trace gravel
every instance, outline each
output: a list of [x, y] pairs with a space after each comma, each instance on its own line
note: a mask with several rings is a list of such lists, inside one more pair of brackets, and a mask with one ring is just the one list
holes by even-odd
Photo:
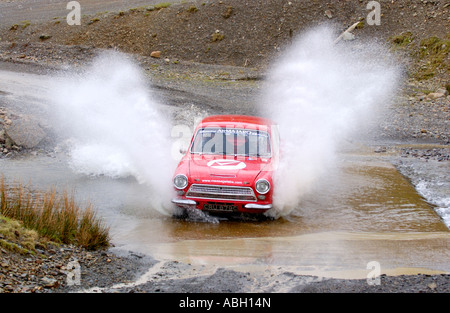
[[96, 286], [100, 287], [134, 280], [151, 261], [144, 257], [135, 254], [119, 255], [107, 250], [99, 251], [88, 251], [79, 247], [64, 245], [49, 244], [45, 247], [37, 246], [35, 252], [26, 254], [14, 253], [0, 247], [0, 293], [34, 293], [67, 292], [77, 289], [77, 282], [82, 283], [84, 289]]
[[392, 276], [380, 275], [379, 280], [353, 279], [328, 279], [316, 276], [300, 275], [291, 272], [267, 273], [256, 274], [239, 272], [231, 269], [219, 268], [213, 273], [204, 275], [192, 275], [188, 278], [186, 273], [202, 272], [200, 267], [176, 261], [159, 262], [148, 256], [117, 250], [89, 251], [72, 246], [50, 244], [45, 247], [38, 247], [35, 255], [24, 255], [13, 253], [0, 249], [0, 293], [76, 293], [83, 292], [120, 293], [254, 293], [412, 293], [448, 293], [450, 289], [450, 275], [446, 274], [429, 275], [425, 274]]

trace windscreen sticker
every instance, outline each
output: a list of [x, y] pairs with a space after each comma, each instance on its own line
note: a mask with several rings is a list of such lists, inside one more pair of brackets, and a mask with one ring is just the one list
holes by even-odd
[[203, 129], [199, 130], [199, 133], [204, 134], [208, 133], [210, 134], [215, 133], [229, 135], [235, 135], [233, 134], [244, 136], [251, 136], [268, 137], [268, 135], [266, 132], [262, 132], [253, 130], [238, 129], [230, 128], [220, 128], [216, 129], [206, 128], [207, 129]]

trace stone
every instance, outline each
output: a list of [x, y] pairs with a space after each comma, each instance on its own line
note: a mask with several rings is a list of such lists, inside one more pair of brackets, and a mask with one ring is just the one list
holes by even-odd
[[45, 131], [40, 127], [38, 122], [34, 120], [26, 118], [19, 118], [11, 121], [11, 125], [5, 129], [6, 134], [11, 141], [18, 146], [26, 148], [33, 148], [37, 146], [46, 136]]
[[0, 129], [0, 144], [4, 144], [6, 139], [6, 134], [4, 129]]
[[448, 96], [449, 94], [446, 88], [438, 88], [440, 89], [436, 90], [436, 93], [441, 94], [445, 95], [443, 96]]
[[428, 99], [433, 100], [444, 97], [446, 95], [443, 93], [434, 92], [436, 93], [431, 93], [427, 95]]
[[154, 58], [160, 58], [161, 56], [161, 51], [152, 51], [150, 56]]
[[330, 19], [333, 17], [331, 11], [330, 10], [326, 10], [325, 13], [326, 16]]
[[43, 280], [41, 280], [45, 288], [57, 288], [59, 285], [58, 279], [57, 281], [56, 279], [46, 276], [41, 279]]
[[350, 41], [355, 39], [355, 35], [349, 32], [344, 32], [343, 35], [342, 39], [345, 41]]
[[39, 36], [39, 39], [42, 40], [46, 40], [51, 38], [52, 36], [47, 34], [43, 34]]

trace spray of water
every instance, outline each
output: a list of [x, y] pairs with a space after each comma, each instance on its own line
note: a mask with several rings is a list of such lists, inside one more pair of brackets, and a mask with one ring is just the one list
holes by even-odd
[[170, 121], [161, 112], [159, 103], [151, 94], [139, 67], [122, 54], [108, 52], [97, 57], [87, 69], [81, 73], [71, 72], [63, 77], [53, 89], [52, 99], [54, 99], [56, 120], [59, 121], [60, 129], [71, 140], [70, 151], [70, 165], [74, 171], [89, 175], [103, 175], [115, 178], [133, 176], [142, 184], [147, 184], [152, 195], [152, 206], [163, 213], [168, 213], [171, 188], [170, 180], [174, 167], [170, 152], [169, 138], [170, 134]]
[[365, 42], [341, 42], [335, 45], [335, 40], [338, 34], [328, 27], [321, 27], [309, 31], [295, 41], [290, 48], [271, 69], [268, 76], [266, 92], [264, 96], [264, 108], [265, 114], [272, 117], [279, 127], [282, 144], [282, 159], [275, 177], [275, 190], [274, 203], [280, 215], [289, 214], [299, 203], [304, 195], [311, 191], [336, 164], [337, 151], [342, 141], [361, 130], [361, 126], [369, 122], [386, 107], [398, 85], [400, 71], [394, 64], [387, 49], [378, 44]]

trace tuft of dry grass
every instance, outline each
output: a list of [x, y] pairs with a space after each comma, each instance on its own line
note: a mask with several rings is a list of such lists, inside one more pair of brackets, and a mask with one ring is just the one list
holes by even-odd
[[55, 189], [45, 192], [34, 192], [20, 184], [15, 184], [11, 187], [7, 186], [3, 177], [0, 179], [0, 215], [17, 220], [22, 222], [24, 227], [31, 229], [36, 230], [39, 235], [56, 242], [81, 246], [89, 250], [94, 250], [100, 248], [109, 246], [109, 228], [105, 226], [97, 216], [90, 202], [83, 208], [75, 201], [74, 196], [65, 191], [58, 195]]

